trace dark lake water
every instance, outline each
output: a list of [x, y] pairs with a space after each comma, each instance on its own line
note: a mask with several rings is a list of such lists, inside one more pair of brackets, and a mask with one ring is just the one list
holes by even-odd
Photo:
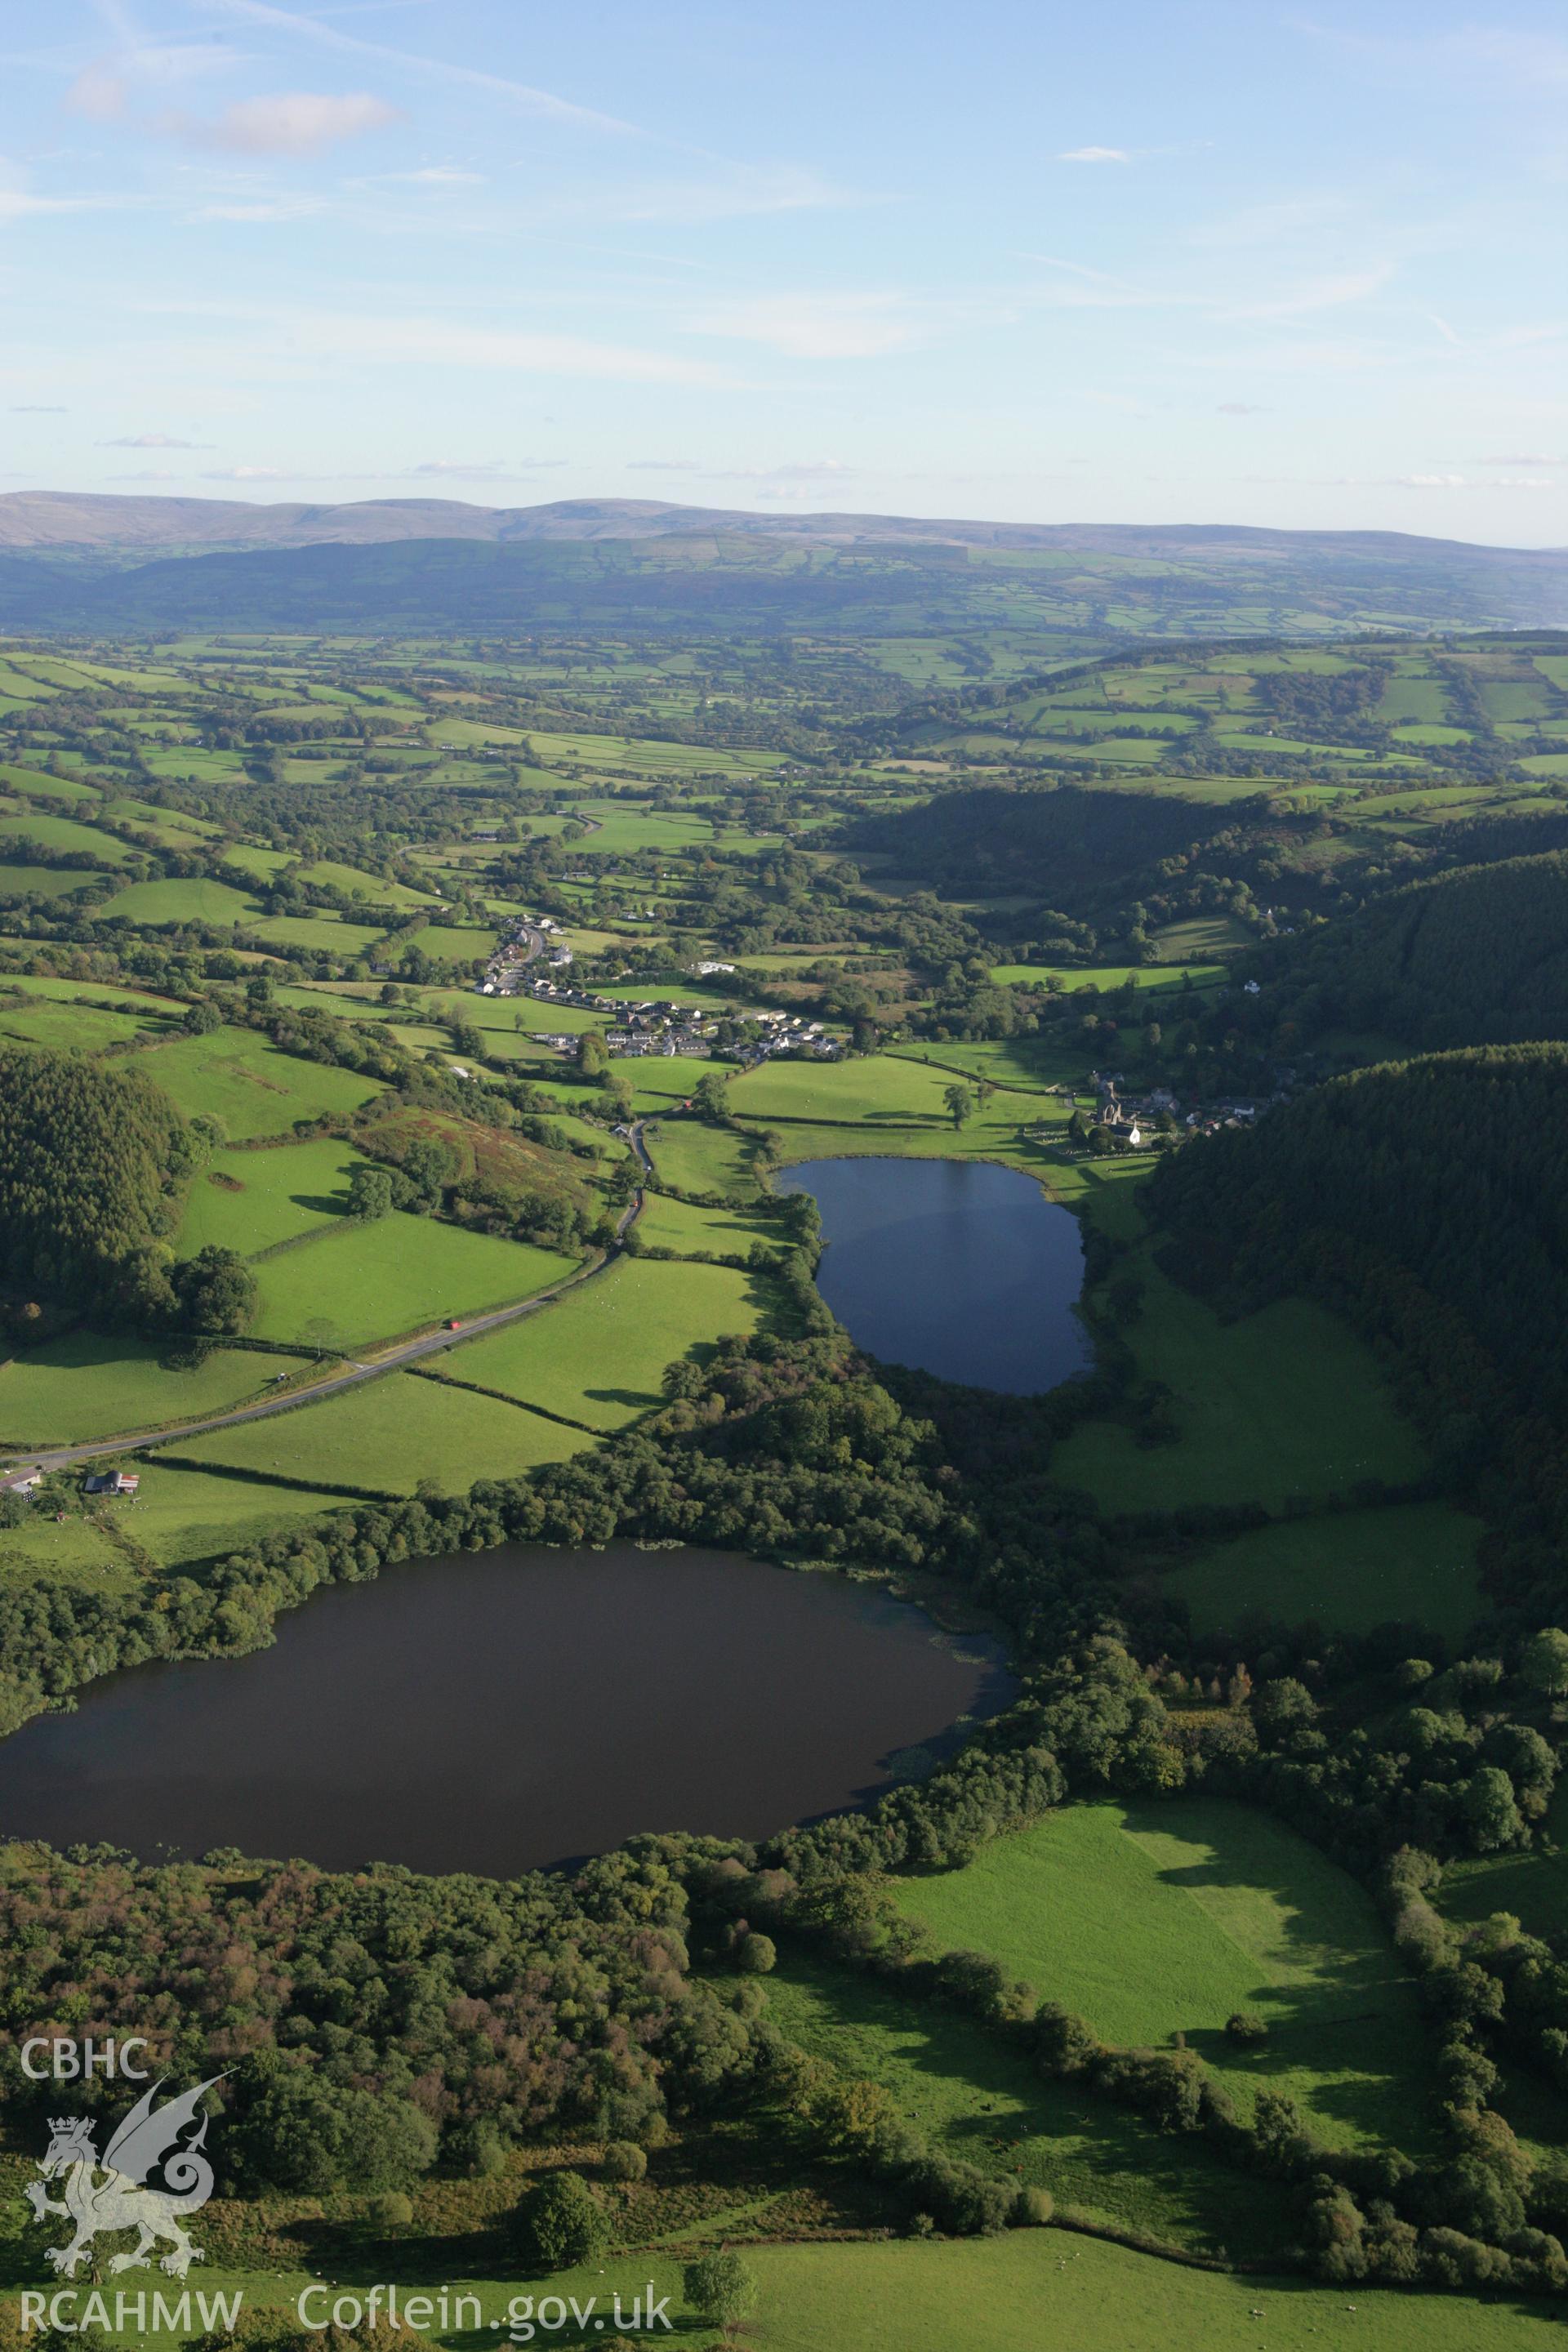
[[951, 1641], [914, 1607], [829, 1574], [800, 1574], [722, 1552], [613, 1546], [598, 1553], [518, 1546], [398, 1565], [372, 1584], [328, 1589], [279, 1621], [275, 1646], [243, 1659], [137, 1668], [87, 1693], [75, 1715], [37, 1718], [0, 1745], [0, 1833], [68, 1843], [106, 1840], [148, 1857], [231, 1845], [255, 1856], [303, 1857], [337, 1869], [383, 1858], [418, 1869], [503, 1874], [608, 1848], [637, 1831], [676, 1829], [752, 1838], [872, 1797], [898, 1775], [900, 1750], [936, 1746], [960, 1717], [994, 1712], [1014, 1687], [989, 1643]]
[[781, 1189], [809, 1192], [817, 1201], [827, 1242], [816, 1276], [824, 1298], [858, 1344], [889, 1362], [916, 1367], [957, 1382], [1024, 1395], [1047, 1391], [1091, 1364], [1093, 1351], [1073, 1307], [1082, 1290], [1084, 1260], [1078, 1221], [1021, 1171], [985, 1162], [847, 1157], [797, 1164], [779, 1178]]

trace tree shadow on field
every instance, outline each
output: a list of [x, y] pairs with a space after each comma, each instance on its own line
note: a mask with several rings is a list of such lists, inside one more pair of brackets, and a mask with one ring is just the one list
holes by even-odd
[[[1162, 2133], [1139, 2113], [1115, 2105], [1083, 2084], [1037, 2074], [1021, 2055], [962, 2014], [929, 2002], [906, 2000], [893, 1988], [862, 1979], [790, 1948], [784, 1965], [789, 1979], [811, 1987], [830, 2007], [836, 2040], [826, 2051], [807, 2035], [808, 2046], [850, 2072], [883, 2081], [940, 2149], [1004, 2179], [1050, 2188], [1058, 2203], [1199, 2251], [1225, 2249], [1233, 2259], [1265, 2259], [1289, 2241], [1293, 2225], [1287, 2190], [1276, 2180], [1231, 2169], [1200, 2139]], [[899, 2089], [899, 2073], [915, 2077], [913, 2093]], [[896, 2052], [896, 2063], [884, 2070], [878, 2058]]]
[[[1256, 1953], [1248, 1953], [1258, 1973], [1246, 1998], [1268, 2023], [1268, 2040], [1249, 2045], [1233, 2041], [1222, 2028], [1186, 2029], [1186, 2044], [1210, 2063], [1261, 2090], [1280, 2075], [1308, 2076], [1310, 2103], [1319, 2115], [1354, 2134], [1420, 2154], [1427, 2143], [1421, 2082], [1426, 2039], [1415, 1997], [1368, 1897], [1314, 1849], [1299, 1841], [1300, 1872], [1278, 1851], [1281, 1832], [1241, 1804], [1205, 1799], [1189, 1806], [1179, 1799], [1131, 1801], [1125, 1805], [1126, 1830], [1134, 1836], [1178, 1836], [1205, 1849], [1203, 1860], [1155, 1867], [1161, 1884], [1193, 1895], [1237, 1950], [1248, 1951], [1241, 1935], [1226, 1926], [1224, 1903], [1203, 1903], [1205, 1894], [1264, 1895], [1275, 1905], [1273, 1937], [1283, 1966], [1276, 1972]], [[1247, 1832], [1266, 1826], [1267, 1842]]]

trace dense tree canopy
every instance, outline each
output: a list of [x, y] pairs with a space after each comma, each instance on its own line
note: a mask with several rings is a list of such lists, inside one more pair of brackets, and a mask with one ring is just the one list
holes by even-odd
[[65, 1053], [27, 1049], [0, 1052], [0, 1248], [7, 1278], [63, 1298], [97, 1303], [138, 1282], [137, 1269], [163, 1224], [171, 1184], [187, 1163], [184, 1121], [169, 1097], [142, 1076]]

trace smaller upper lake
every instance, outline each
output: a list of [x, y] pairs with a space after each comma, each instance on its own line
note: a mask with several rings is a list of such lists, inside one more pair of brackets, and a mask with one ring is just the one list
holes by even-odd
[[919, 1368], [952, 1381], [1022, 1395], [1047, 1391], [1090, 1365], [1093, 1351], [1074, 1307], [1083, 1285], [1084, 1255], [1078, 1221], [1021, 1171], [985, 1162], [875, 1157], [800, 1162], [779, 1178], [781, 1190], [810, 1192], [818, 1203], [827, 1242], [816, 1276], [824, 1299], [859, 1346], [887, 1361]]

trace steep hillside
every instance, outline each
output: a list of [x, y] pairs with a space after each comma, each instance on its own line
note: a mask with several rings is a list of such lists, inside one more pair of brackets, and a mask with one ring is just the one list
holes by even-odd
[[1255, 1131], [1234, 1128], [1188, 1146], [1158, 1171], [1150, 1188], [1151, 1213], [1169, 1238], [1163, 1260], [1173, 1274], [1237, 1305], [1255, 1305], [1296, 1290], [1326, 1301], [1371, 1338], [1426, 1429], [1447, 1476], [1485, 1482], [1494, 1513], [1527, 1545], [1532, 1527], [1560, 1544], [1568, 1528], [1568, 1366], [1560, 1339], [1568, 1319], [1568, 1045], [1495, 1046], [1378, 1066], [1317, 1087], [1262, 1119]]
[[867, 819], [850, 830], [850, 845], [886, 855], [898, 873], [914, 876], [951, 897], [1038, 894], [1052, 906], [1073, 911], [1086, 900], [1116, 896], [1132, 878], [1151, 873], [1160, 860], [1183, 854], [1234, 820], [1234, 813], [1169, 795], [1061, 786], [1024, 785], [954, 791], [893, 816]]
[[1416, 1050], [1568, 1038], [1568, 850], [1447, 873], [1374, 900], [1348, 919], [1258, 950], [1248, 969], [1268, 993], [1268, 1010], [1280, 1022], [1293, 1021], [1303, 1042], [1331, 1030], [1373, 1031]]

